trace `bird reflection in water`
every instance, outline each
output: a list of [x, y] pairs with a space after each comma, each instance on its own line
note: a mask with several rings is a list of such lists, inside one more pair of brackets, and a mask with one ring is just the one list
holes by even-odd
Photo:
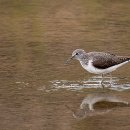
[[[92, 116], [100, 115], [105, 114], [113, 110], [114, 107], [115, 109], [115, 105], [116, 107], [118, 103], [121, 104], [123, 104], [125, 106], [129, 104], [129, 102], [125, 101], [118, 96], [112, 95], [114, 94], [102, 93], [90, 93], [92, 94], [88, 94], [87, 97], [85, 97], [82, 101], [80, 105], [80, 108], [79, 109], [75, 111], [70, 109], [71, 108], [67, 106], [67, 108], [71, 110], [73, 113], [73, 117], [77, 119], [81, 119]], [[114, 103], [116, 104], [111, 108], [107, 109], [109, 108], [105, 109], [106, 108], [102, 109], [100, 108], [98, 109], [94, 106], [99, 103], [105, 103], [106, 105]]]

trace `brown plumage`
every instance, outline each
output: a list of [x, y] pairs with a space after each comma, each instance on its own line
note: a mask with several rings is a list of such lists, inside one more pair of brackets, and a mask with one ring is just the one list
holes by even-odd
[[111, 67], [115, 65], [117, 65], [126, 61], [129, 61], [130, 59], [130, 57], [117, 56], [113, 54], [101, 52], [89, 52], [91, 53], [87, 53], [89, 57], [89, 58], [93, 60], [93, 66], [99, 69], [105, 69]]

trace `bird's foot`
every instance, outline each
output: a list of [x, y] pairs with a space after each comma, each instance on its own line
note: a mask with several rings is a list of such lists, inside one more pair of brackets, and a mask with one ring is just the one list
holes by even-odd
[[104, 89], [107, 88], [111, 88], [112, 84], [111, 83], [107, 84], [101, 83], [101, 87]]
[[112, 83], [110, 82], [107, 87], [107, 88], [111, 88], [112, 87]]
[[109, 83], [108, 81], [105, 85], [105, 82], [101, 82], [101, 85], [103, 89], [106, 88], [111, 88], [113, 84], [112, 80], [111, 79]]
[[101, 83], [101, 86], [104, 90], [106, 86], [104, 83]]

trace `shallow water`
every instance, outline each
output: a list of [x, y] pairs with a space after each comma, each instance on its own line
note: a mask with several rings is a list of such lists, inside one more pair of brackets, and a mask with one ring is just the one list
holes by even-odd
[[[42, 0], [18, 0], [0, 0], [0, 14], [1, 18], [0, 31], [0, 98], [0, 125], [2, 130], [51, 130], [73, 130], [80, 129], [91, 130], [114, 129], [123, 130], [121, 129], [130, 130], [130, 111], [129, 106], [125, 106], [109, 103], [104, 103], [98, 104], [99, 111], [105, 106], [104, 110], [115, 109], [106, 113], [94, 115], [90, 117], [78, 120], [74, 118], [72, 110], [76, 111], [79, 107], [82, 101], [88, 94], [104, 92], [116, 95], [122, 99], [130, 102], [130, 73], [129, 64], [126, 65], [113, 73], [113, 83], [111, 88], [102, 89], [99, 83], [101, 78], [100, 76], [91, 75], [83, 69], [76, 60], [67, 65], [64, 64], [67, 59], [71, 56], [72, 51], [78, 48], [81, 48], [87, 51], [105, 51], [121, 55], [129, 55], [130, 45], [130, 14], [129, 16], [130, 8], [130, 1], [126, 0], [122, 1], [121, 0], [115, 1], [91, 0], [93, 1], [85, 0], [73, 0], [69, 1], [63, 0], [48, 1]], [[106, 84], [108, 84], [109, 76], [106, 76]]]

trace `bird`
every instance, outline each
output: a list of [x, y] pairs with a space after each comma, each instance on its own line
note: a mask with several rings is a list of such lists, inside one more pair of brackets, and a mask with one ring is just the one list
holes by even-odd
[[92, 52], [88, 52], [88, 53], [83, 50], [84, 49], [77, 49], [72, 52], [72, 55], [66, 62], [67, 65], [72, 59], [75, 59], [79, 61], [82, 67], [90, 73], [97, 74], [102, 76], [101, 84], [104, 89], [104, 85], [105, 86], [103, 82], [104, 80], [104, 75], [106, 74], [110, 74], [111, 76], [111, 72], [115, 71], [118, 68], [130, 62], [130, 57], [128, 56], [117, 56], [117, 55], [106, 52], [95, 52], [97, 51]]

